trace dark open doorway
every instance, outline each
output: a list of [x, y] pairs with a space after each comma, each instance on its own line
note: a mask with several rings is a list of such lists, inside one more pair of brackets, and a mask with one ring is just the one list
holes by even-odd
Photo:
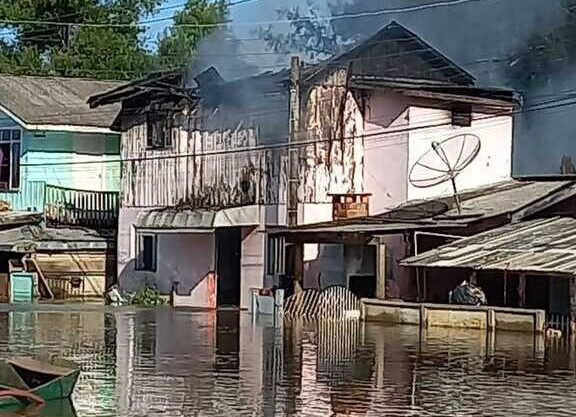
[[218, 306], [232, 306], [237, 307], [240, 305], [241, 279], [241, 240], [242, 242], [241, 228], [226, 228], [216, 230], [217, 266], [217, 302]]

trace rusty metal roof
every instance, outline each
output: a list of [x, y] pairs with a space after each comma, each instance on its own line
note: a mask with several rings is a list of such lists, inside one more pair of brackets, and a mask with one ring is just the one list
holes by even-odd
[[402, 261], [401, 265], [411, 267], [446, 268], [465, 268], [481, 270], [504, 270], [522, 272], [566, 274], [576, 274], [576, 219], [569, 217], [553, 217], [512, 224], [453, 242], [435, 249]]

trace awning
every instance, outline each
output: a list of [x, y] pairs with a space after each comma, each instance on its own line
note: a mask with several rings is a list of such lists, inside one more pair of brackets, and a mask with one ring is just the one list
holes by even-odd
[[453, 242], [422, 254], [407, 259], [401, 262], [401, 266], [436, 268], [463, 268], [479, 270], [501, 270], [553, 274], [576, 274], [576, 219], [565, 217], [553, 217], [555, 218], [540, 219], [512, 224]]
[[252, 205], [216, 210], [204, 210], [176, 209], [172, 208], [153, 210], [141, 214], [138, 218], [135, 226], [138, 230], [143, 231], [148, 230], [158, 232], [162, 231], [167, 232], [207, 232], [218, 228], [248, 226], [256, 226], [260, 224], [260, 213], [259, 206]]

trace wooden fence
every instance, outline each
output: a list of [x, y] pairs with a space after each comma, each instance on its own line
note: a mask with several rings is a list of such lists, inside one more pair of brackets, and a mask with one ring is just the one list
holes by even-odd
[[78, 226], [96, 228], [112, 228], [116, 227], [118, 219], [119, 203], [119, 192], [110, 192], [86, 191], [50, 185], [46, 185], [45, 194], [45, 201], [44, 212], [47, 223], [54, 226], [63, 225]]

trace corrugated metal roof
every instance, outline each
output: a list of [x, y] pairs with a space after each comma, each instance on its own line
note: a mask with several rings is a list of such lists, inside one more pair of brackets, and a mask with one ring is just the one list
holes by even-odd
[[1, 231], [0, 232], [0, 250], [26, 253], [40, 251], [70, 251], [93, 250], [106, 250], [112, 242], [110, 236], [99, 233], [93, 230], [76, 228], [49, 228], [39, 225], [28, 225]]
[[207, 229], [212, 229], [216, 212], [207, 210], [154, 210], [143, 214], [137, 219], [136, 227], [144, 229], [188, 229], [192, 228]]
[[204, 229], [208, 230], [220, 227], [253, 226], [260, 224], [260, 207], [255, 205], [243, 206], [211, 210], [197, 209], [180, 209], [170, 208], [153, 210], [140, 214], [136, 222], [136, 228], [140, 229], [175, 230], [198, 229]]
[[6, 211], [0, 212], [0, 227], [5, 227], [18, 225], [29, 224], [36, 224], [42, 222], [42, 214], [34, 212], [22, 211], [11, 211]]
[[63, 125], [111, 128], [120, 110], [120, 105], [115, 105], [105, 108], [94, 109], [89, 107], [87, 101], [90, 96], [118, 87], [123, 83], [70, 78], [0, 75], [0, 104], [27, 124], [32, 125]]
[[576, 183], [572, 181], [543, 181], [533, 182], [512, 180], [470, 190], [465, 190], [460, 193], [462, 213], [458, 213], [453, 196], [446, 196], [422, 200], [409, 201], [387, 212], [367, 217], [297, 226], [289, 229], [279, 229], [274, 232], [279, 234], [318, 233], [348, 233], [389, 232], [399, 230], [409, 230], [436, 227], [464, 227], [472, 222], [491, 217], [516, 213], [534, 204], [556, 196], [562, 191], [567, 190], [563, 199], [576, 195]]
[[520, 271], [544, 273], [576, 274], [576, 219], [569, 217], [555, 217], [524, 222], [509, 225], [456, 241], [433, 250], [407, 259], [401, 262], [402, 266], [438, 268], [467, 268], [485, 270], [499, 270]]

